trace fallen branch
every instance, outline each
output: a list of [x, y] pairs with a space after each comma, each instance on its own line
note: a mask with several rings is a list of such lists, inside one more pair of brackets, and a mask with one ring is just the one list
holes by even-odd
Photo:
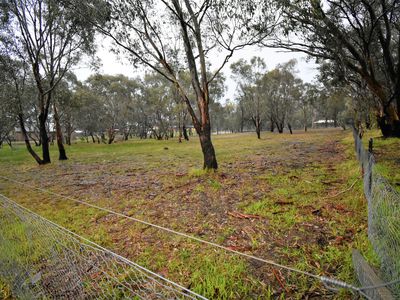
[[351, 186], [344, 190], [337, 193], [337, 194], [330, 196], [322, 198], [323, 199], [329, 199], [334, 198], [345, 193], [349, 191], [353, 188], [360, 178], [357, 178], [351, 185]]
[[232, 212], [228, 212], [228, 215], [238, 218], [243, 219], [262, 219], [262, 217], [258, 215], [245, 214], [238, 212], [234, 211]]
[[280, 205], [290, 205], [294, 204], [294, 201], [276, 201], [275, 204]]
[[284, 281], [284, 279], [280, 271], [278, 271], [279, 273], [279, 275], [275, 269], [272, 269], [274, 275], [280, 285], [288, 294], [290, 293], [283, 281]]

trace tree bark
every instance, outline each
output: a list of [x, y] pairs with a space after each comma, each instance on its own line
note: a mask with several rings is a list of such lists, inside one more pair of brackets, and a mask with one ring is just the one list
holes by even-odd
[[55, 102], [53, 103], [54, 117], [54, 118], [56, 130], [56, 134], [57, 144], [59, 152], [59, 160], [67, 160], [68, 158], [63, 144], [63, 140], [62, 131], [59, 118], [58, 111]]
[[293, 134], [292, 128], [291, 124], [288, 124], [288, 129], [289, 127], [290, 134]]
[[209, 130], [199, 134], [199, 137], [202, 150], [204, 159], [204, 163], [203, 168], [206, 169], [214, 169], [214, 170], [218, 169], [218, 165], [217, 162], [214, 148], [211, 139], [211, 131]]
[[273, 121], [271, 121], [270, 126], [270, 132], [272, 132], [273, 133], [275, 129], [275, 125]]
[[49, 148], [49, 138], [47, 133], [46, 124], [46, 120], [47, 118], [43, 112], [39, 115], [39, 126], [40, 134], [42, 145], [42, 155], [43, 159], [41, 164], [46, 164], [51, 163]]
[[189, 138], [186, 126], [184, 124], [182, 128], [182, 129], [184, 137], [185, 140], [188, 141], [189, 141]]
[[25, 144], [27, 148], [28, 151], [35, 160], [39, 165], [42, 165], [43, 163], [42, 159], [40, 158], [32, 148], [30, 143], [29, 139], [25, 126], [23, 116], [24, 115], [20, 114], [19, 113], [18, 118], [22, 134], [24, 138]]

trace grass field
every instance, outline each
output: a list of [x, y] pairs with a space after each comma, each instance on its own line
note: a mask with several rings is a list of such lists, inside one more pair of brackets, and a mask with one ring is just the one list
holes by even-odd
[[[202, 157], [197, 139], [180, 144], [176, 141], [137, 140], [110, 145], [79, 143], [67, 148], [69, 160], [65, 162], [56, 161], [56, 149], [52, 147], [53, 165], [37, 166], [21, 144], [13, 150], [6, 148], [0, 150], [0, 175], [37, 187], [114, 210], [136, 218], [148, 221], [244, 252], [316, 274], [335, 277], [348, 282], [355, 281], [351, 260], [351, 248], [358, 248], [370, 262], [376, 262], [367, 240], [367, 214], [360, 171], [354, 155], [351, 131], [329, 129], [296, 133], [292, 135], [263, 133], [261, 140], [257, 140], [254, 134], [242, 134], [213, 136], [220, 168], [217, 173], [201, 171]], [[39, 214], [193, 290], [213, 299], [283, 298], [332, 297], [343, 299], [350, 298], [350, 294], [343, 292], [333, 296], [322, 288], [321, 284], [307, 278], [233, 255], [91, 208], [0, 178], [0, 193], [31, 209]]]

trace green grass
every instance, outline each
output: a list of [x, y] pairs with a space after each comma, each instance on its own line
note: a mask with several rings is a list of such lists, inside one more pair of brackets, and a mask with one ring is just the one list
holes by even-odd
[[[56, 161], [56, 147], [50, 147], [54, 163], [46, 166], [37, 166], [21, 144], [13, 150], [6, 148], [0, 149], [0, 166], [2, 174], [59, 193], [215, 242], [236, 250], [247, 252], [316, 274], [336, 277], [349, 282], [355, 282], [351, 261], [351, 248], [357, 248], [372, 262], [376, 261], [366, 236], [366, 204], [363, 196], [361, 180], [346, 192], [350, 185], [360, 177], [359, 168], [354, 156], [350, 132], [320, 130], [307, 133], [297, 132], [293, 135], [263, 133], [261, 140], [257, 140], [254, 134], [226, 135], [213, 137], [220, 169], [216, 172], [202, 171], [202, 156], [198, 140], [194, 137], [190, 142], [137, 140], [109, 145], [78, 142], [66, 150], [70, 160], [63, 162]], [[0, 179], [0, 192], [47, 218], [159, 273], [213, 299], [261, 298], [266, 299], [307, 297], [317, 290], [321, 290], [321, 285], [293, 273], [282, 273], [286, 285], [283, 289], [272, 266], [261, 265], [194, 242], [113, 216], [107, 213]], [[338, 298], [346, 298], [348, 294], [341, 294]], [[240, 214], [251, 215], [241, 219]]]

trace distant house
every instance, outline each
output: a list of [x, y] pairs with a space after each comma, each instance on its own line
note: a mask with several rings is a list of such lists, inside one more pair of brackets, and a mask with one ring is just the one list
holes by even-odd
[[[16, 127], [15, 129], [14, 127], [14, 132], [13, 136], [15, 141], [24, 141], [25, 139], [23, 135], [20, 127]], [[26, 126], [26, 130], [28, 135], [30, 138], [31, 139], [35, 139], [36, 137], [38, 141], [39, 140], [38, 133], [33, 127], [30, 127]], [[48, 132], [48, 136], [51, 138], [52, 135], [55, 134], [55, 130], [54, 126], [51, 125]]]
[[318, 120], [314, 122], [313, 123], [314, 127], [317, 128], [330, 127], [334, 126], [335, 123], [334, 120]]

